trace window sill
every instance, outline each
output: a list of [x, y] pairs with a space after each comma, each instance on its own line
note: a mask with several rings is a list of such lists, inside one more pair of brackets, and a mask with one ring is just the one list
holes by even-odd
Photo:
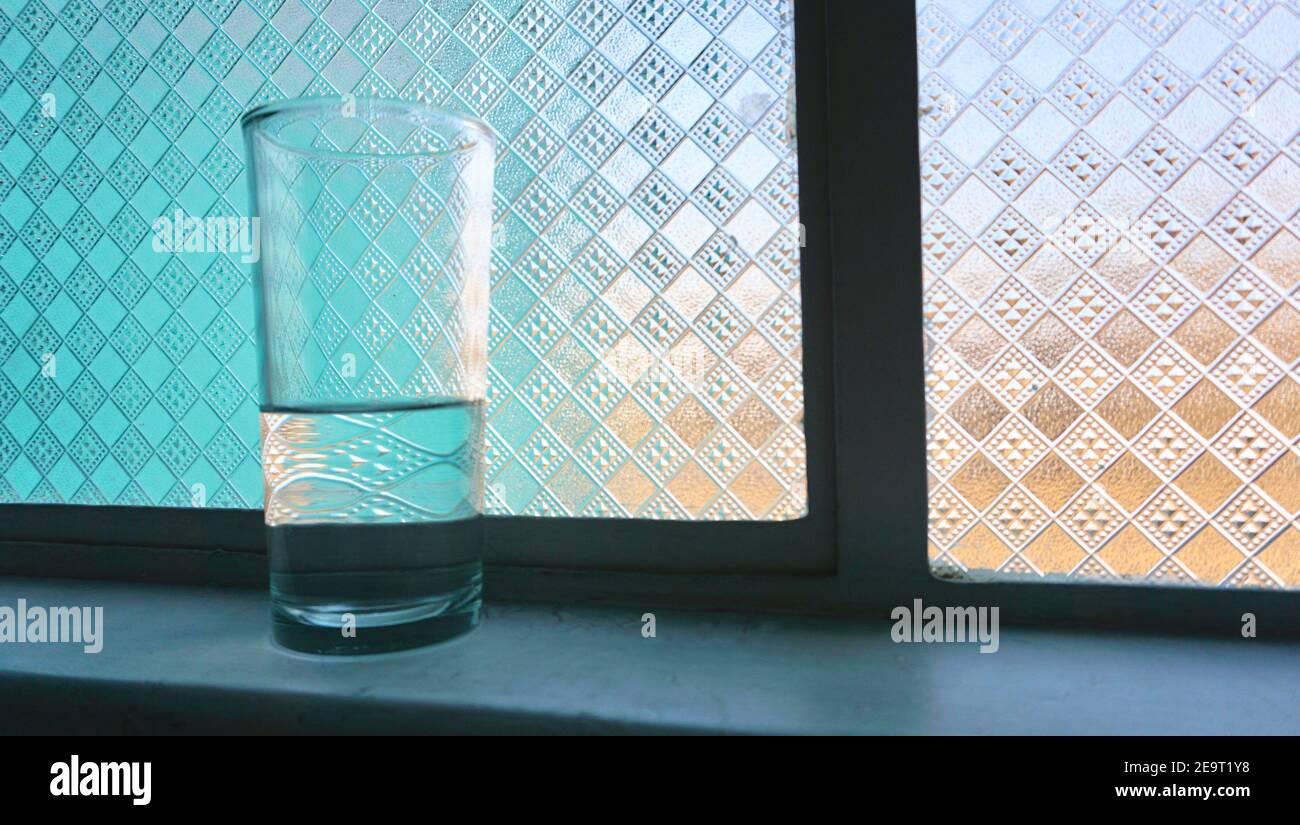
[[1295, 701], [1300, 662], [1291, 645], [1249, 640], [1180, 638], [1002, 627], [1000, 652], [981, 655], [974, 645], [893, 644], [888, 623], [872, 620], [657, 611], [657, 638], [641, 637], [641, 609], [494, 604], [474, 634], [439, 648], [369, 658], [326, 660], [277, 652], [268, 641], [266, 597], [260, 591], [32, 578], [0, 578], [1, 604], [104, 606], [104, 650], [89, 656], [78, 645], [4, 644], [0, 649], [0, 732], [198, 733], [417, 732], [542, 733], [696, 732], [917, 734], [1088, 733], [1145, 734], [1294, 733], [1300, 730]]

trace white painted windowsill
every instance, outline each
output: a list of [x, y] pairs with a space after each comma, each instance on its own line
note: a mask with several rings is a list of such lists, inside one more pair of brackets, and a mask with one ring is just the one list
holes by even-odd
[[[91, 656], [71, 644], [0, 644], [0, 732], [490, 732], [681, 732], [921, 734], [1085, 733], [1089, 734], [1300, 733], [1300, 656], [1293, 645], [1246, 640], [1157, 637], [1002, 627], [1000, 652], [981, 655], [973, 644], [894, 644], [883, 621], [634, 609], [491, 605], [476, 632], [444, 646], [403, 653], [345, 659], [302, 657], [276, 650], [269, 642], [266, 595], [256, 591], [72, 580], [0, 578], [0, 604], [104, 606], [104, 650]], [[656, 612], [656, 638], [642, 638], [641, 614]]]

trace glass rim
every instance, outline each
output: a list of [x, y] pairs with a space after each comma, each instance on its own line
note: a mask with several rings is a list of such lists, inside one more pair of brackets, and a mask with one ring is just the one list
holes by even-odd
[[[419, 113], [435, 121], [447, 122], [460, 130], [474, 135], [474, 139], [464, 145], [449, 150], [381, 153], [377, 152], [355, 152], [330, 149], [306, 148], [287, 143], [262, 131], [262, 138], [281, 150], [308, 157], [335, 158], [343, 160], [396, 160], [420, 158], [448, 158], [471, 152], [483, 144], [495, 153], [496, 140], [493, 131], [485, 122], [477, 118], [424, 103], [397, 98], [385, 98], [366, 96], [348, 96], [355, 104], [390, 107], [410, 113]], [[241, 133], [246, 134], [260, 123], [274, 116], [293, 110], [328, 109], [340, 107], [346, 98], [341, 95], [324, 96], [275, 100], [260, 104], [246, 111], [240, 118]]]

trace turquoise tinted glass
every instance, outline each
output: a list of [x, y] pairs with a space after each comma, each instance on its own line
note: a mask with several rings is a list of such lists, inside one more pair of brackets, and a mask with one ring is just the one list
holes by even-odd
[[[487, 508], [501, 513], [695, 519], [784, 519], [805, 513], [797, 165], [793, 137], [793, 33], [789, 0], [709, 0], [395, 3], [363, 0], [38, 0], [25, 4], [5, 1], [0, 18], [0, 501], [227, 507], [261, 506], [252, 295], [247, 255], [219, 248], [157, 251], [157, 220], [242, 217], [249, 202], [238, 116], [267, 99], [346, 93], [415, 99], [476, 114], [499, 134], [487, 414]], [[385, 203], [348, 205], [358, 226], [384, 217]]]

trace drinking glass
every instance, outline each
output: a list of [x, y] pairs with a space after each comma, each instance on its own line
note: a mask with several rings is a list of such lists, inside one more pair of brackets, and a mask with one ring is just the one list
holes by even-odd
[[241, 119], [261, 253], [256, 267], [262, 453], [274, 640], [287, 648], [315, 653], [365, 653], [412, 647], [458, 636], [477, 625], [481, 596], [482, 431], [485, 390], [494, 144], [489, 128], [475, 120], [415, 103], [344, 96], [272, 102], [252, 109]]

